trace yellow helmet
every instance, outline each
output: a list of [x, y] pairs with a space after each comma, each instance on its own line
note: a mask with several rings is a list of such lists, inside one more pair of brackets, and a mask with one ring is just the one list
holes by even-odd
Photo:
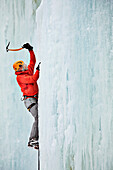
[[21, 60], [17, 61], [13, 64], [13, 69], [16, 71], [20, 70], [18, 69], [25, 63]]

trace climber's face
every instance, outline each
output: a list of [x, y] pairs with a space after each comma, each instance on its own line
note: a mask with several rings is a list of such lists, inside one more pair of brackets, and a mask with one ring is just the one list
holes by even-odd
[[28, 70], [28, 68], [26, 64], [25, 63], [21, 66], [20, 67], [18, 70], [19, 71], [24, 71]]

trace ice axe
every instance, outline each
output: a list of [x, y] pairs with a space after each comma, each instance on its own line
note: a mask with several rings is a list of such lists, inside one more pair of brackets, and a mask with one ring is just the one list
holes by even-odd
[[14, 49], [10, 49], [8, 48], [10, 44], [10, 41], [6, 47], [6, 51], [8, 52], [9, 51], [18, 51], [23, 49], [24, 48]]

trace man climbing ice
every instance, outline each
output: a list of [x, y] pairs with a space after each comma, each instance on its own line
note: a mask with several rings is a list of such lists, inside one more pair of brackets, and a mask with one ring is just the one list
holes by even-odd
[[24, 102], [25, 106], [32, 115], [34, 118], [34, 123], [33, 123], [29, 139], [28, 146], [30, 147], [34, 147], [35, 149], [39, 149], [39, 141], [38, 143], [39, 138], [38, 121], [38, 95], [39, 91], [37, 81], [39, 77], [40, 67], [40, 62], [38, 65], [36, 69], [35, 75], [34, 72], [34, 68], [36, 61], [35, 55], [33, 51], [33, 47], [28, 43], [25, 44], [21, 47], [29, 50], [30, 56], [30, 62], [28, 66], [21, 60], [17, 61], [13, 64], [13, 67], [15, 71], [15, 75], [17, 75], [16, 79], [20, 87], [22, 92], [23, 92], [23, 96], [22, 100], [24, 100]]

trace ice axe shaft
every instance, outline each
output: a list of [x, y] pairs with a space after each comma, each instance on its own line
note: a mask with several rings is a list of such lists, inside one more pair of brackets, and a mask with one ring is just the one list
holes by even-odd
[[6, 47], [6, 51], [8, 52], [9, 51], [18, 51], [23, 49], [24, 48], [14, 49], [10, 49], [8, 48], [10, 44], [10, 41]]
[[17, 49], [8, 49], [8, 51], [18, 51], [23, 49], [24, 48], [21, 48]]

